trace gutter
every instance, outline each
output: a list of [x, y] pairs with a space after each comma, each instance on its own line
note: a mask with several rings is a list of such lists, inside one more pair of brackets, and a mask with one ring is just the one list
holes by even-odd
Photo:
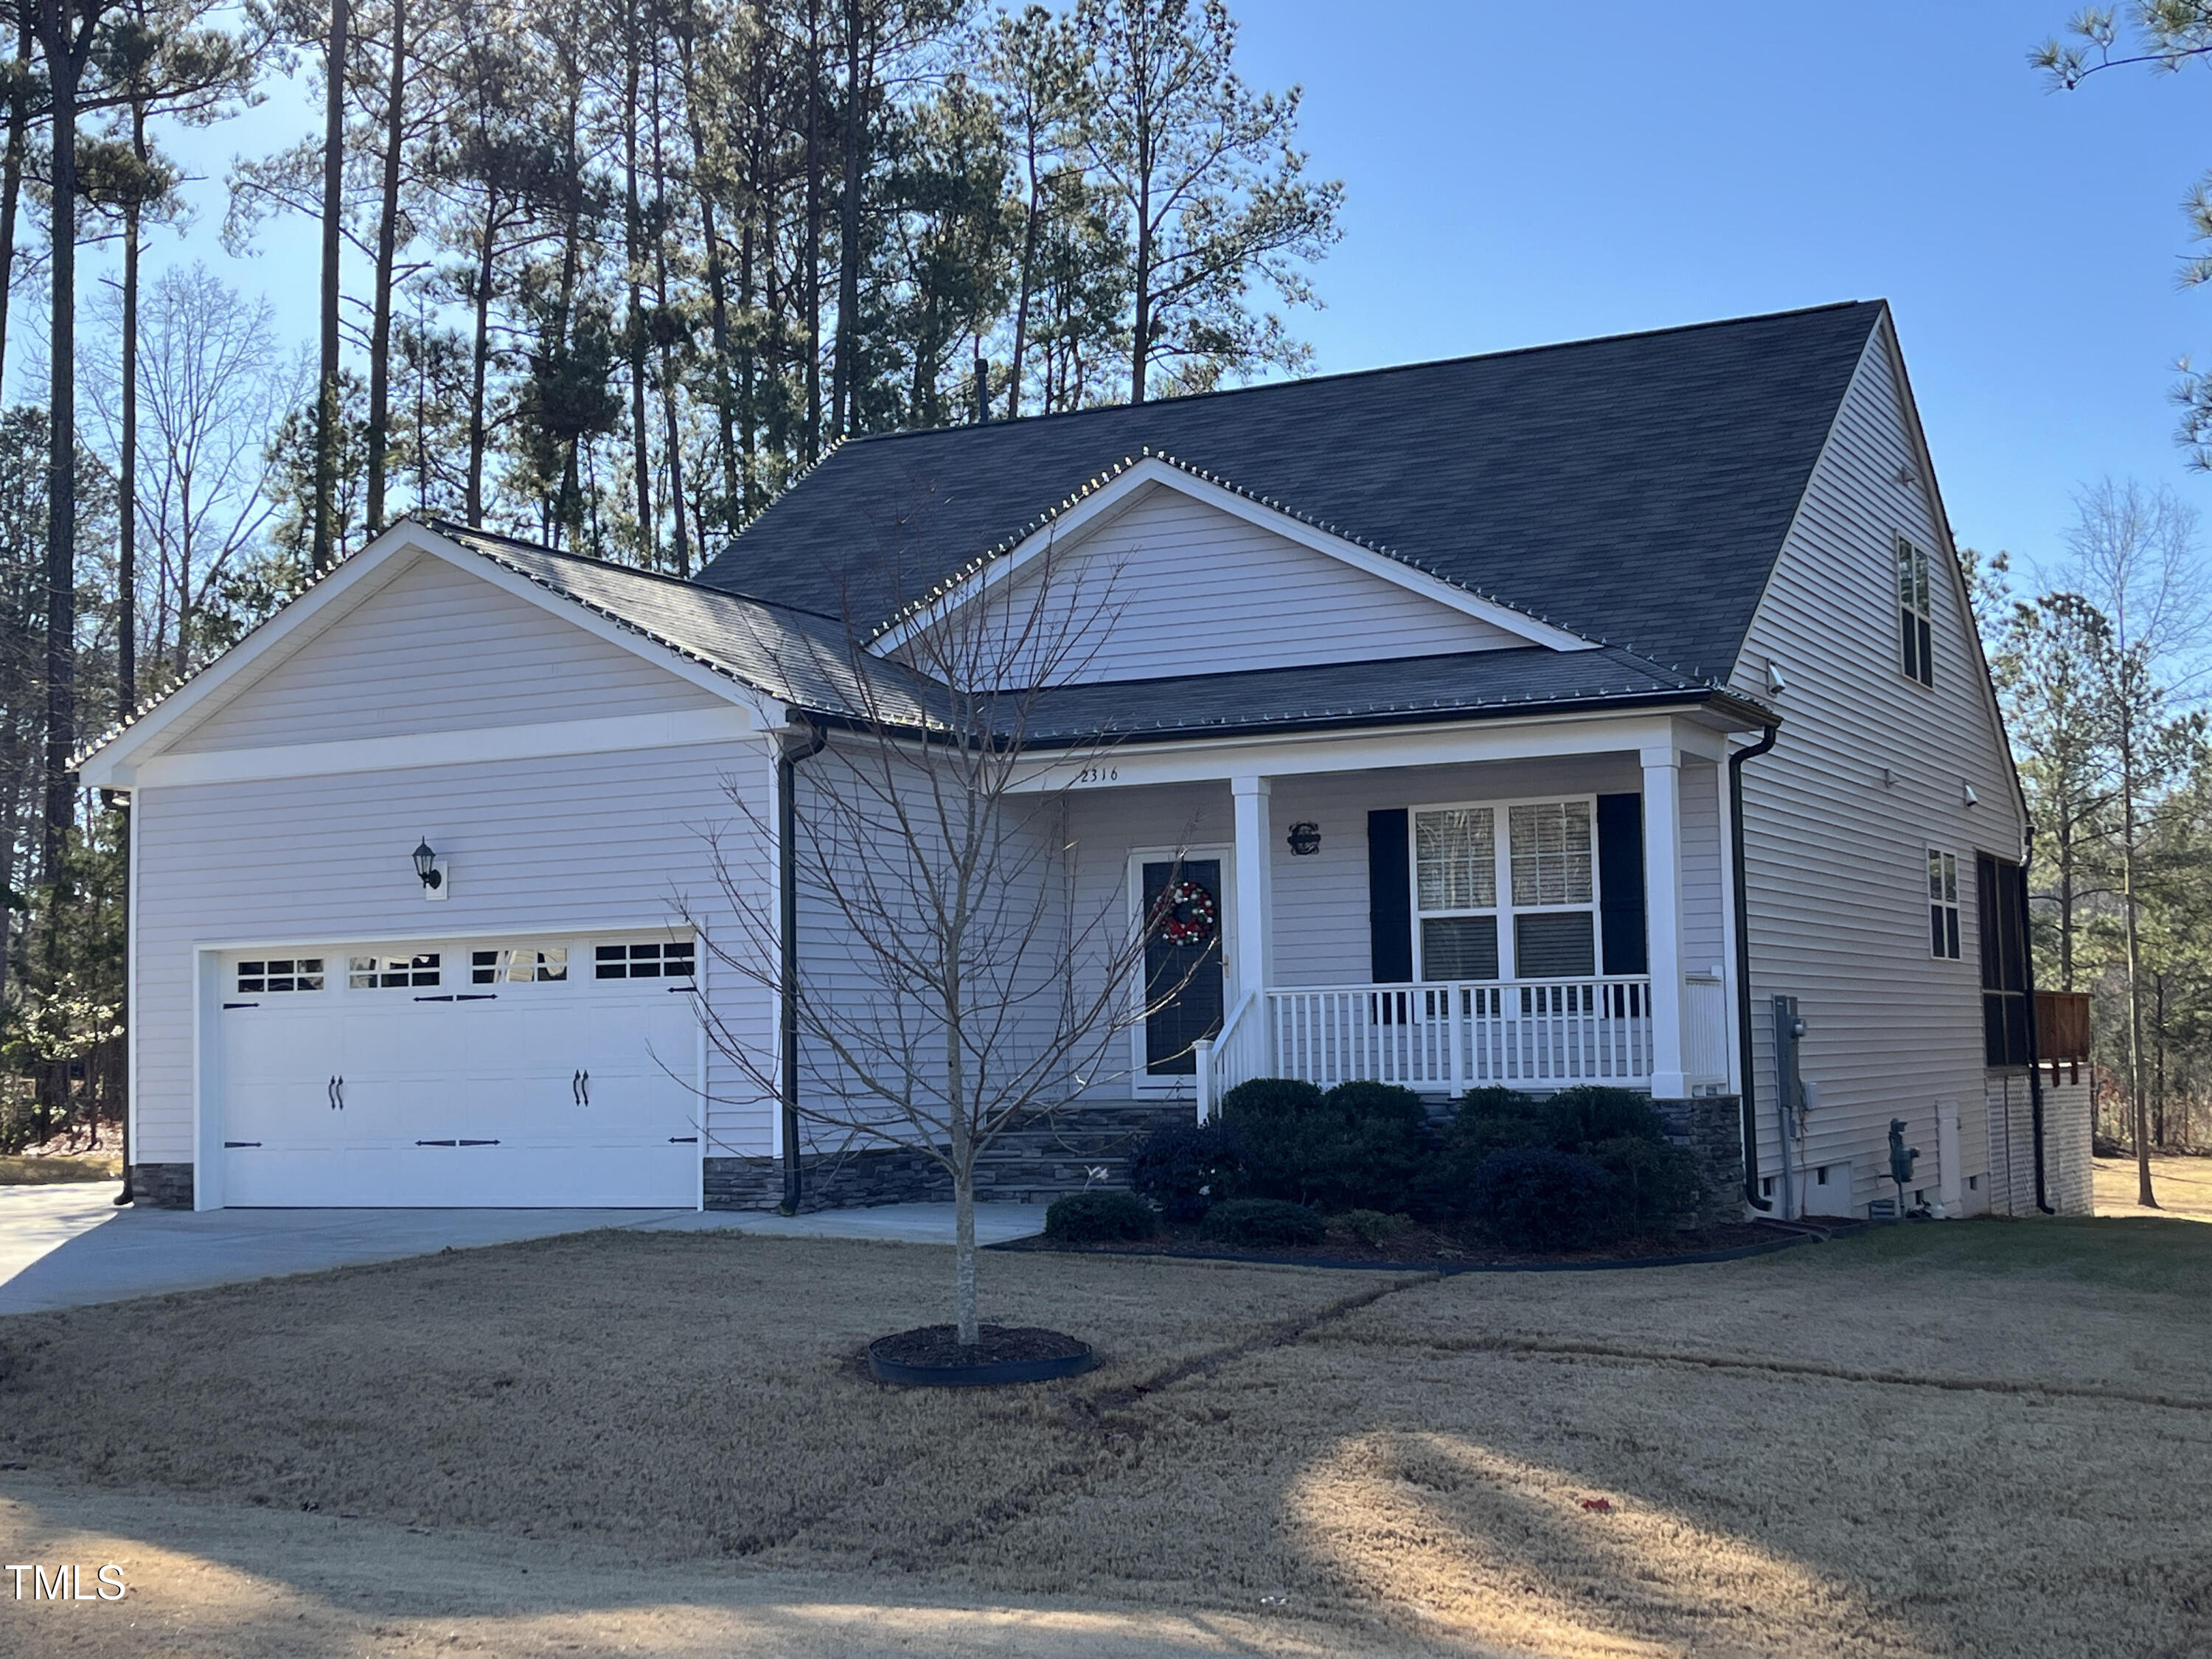
[[777, 762], [780, 907], [779, 969], [783, 1214], [797, 1214], [802, 1196], [799, 1099], [799, 939], [797, 909], [795, 776], [797, 763], [819, 753], [827, 744], [827, 734], [800, 715], [780, 738]]
[[[1733, 750], [1729, 757], [1738, 1017], [1741, 1130], [1745, 1171], [1743, 1194], [1746, 1202], [1759, 1212], [1772, 1211], [1772, 1202], [1759, 1196], [1753, 1036], [1753, 1032], [1742, 779], [1741, 769], [1744, 762], [1771, 750], [1776, 742], [1778, 726], [1767, 723], [1757, 744]], [[1786, 1172], [1787, 1139], [1783, 1146]]]
[[2025, 855], [2016, 869], [2027, 996], [2027, 1042], [2032, 1113], [2032, 1132], [2036, 1207], [2040, 1213], [2051, 1216], [2057, 1212], [2047, 1199], [2046, 1182], [2045, 1103], [2040, 1082], [2038, 1041], [2039, 1012], [2032, 945], [2027, 933], [2029, 915], [2028, 866], [2033, 855], [2033, 828], [2032, 821], [2027, 830]]

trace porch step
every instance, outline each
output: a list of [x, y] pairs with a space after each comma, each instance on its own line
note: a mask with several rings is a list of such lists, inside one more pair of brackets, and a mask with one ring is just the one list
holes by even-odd
[[[977, 1160], [977, 1197], [995, 1201], [1041, 1202], [1090, 1188], [1127, 1188], [1130, 1156], [1143, 1136], [1164, 1123], [1191, 1121], [1194, 1108], [1188, 1102], [1104, 1101], [1073, 1103], [1004, 1133]], [[1094, 1168], [1106, 1171], [1103, 1180], [1091, 1177]]]

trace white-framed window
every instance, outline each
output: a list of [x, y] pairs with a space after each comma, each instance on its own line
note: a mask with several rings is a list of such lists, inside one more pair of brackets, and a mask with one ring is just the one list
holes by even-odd
[[441, 983], [441, 953], [422, 953], [351, 956], [348, 963], [348, 986], [349, 989], [434, 988]]
[[1926, 551], [1899, 534], [1895, 544], [1902, 671], [1907, 678], [1932, 688], [1932, 605], [1929, 556]]
[[672, 977], [689, 978], [694, 974], [695, 950], [693, 941], [606, 944], [594, 947], [594, 975], [599, 979]]
[[1939, 959], [1957, 960], [1960, 958], [1960, 896], [1957, 855], [1930, 847], [1927, 852], [1927, 878], [1931, 955]]
[[1595, 799], [1585, 796], [1559, 799], [1414, 809], [1411, 815], [1419, 975], [1429, 981], [1589, 977], [1597, 971]]
[[564, 981], [568, 979], [568, 946], [556, 945], [541, 948], [520, 945], [472, 950], [471, 956], [471, 981], [475, 984], [551, 982]]
[[287, 959], [273, 958], [239, 962], [236, 970], [236, 984], [239, 994], [253, 994], [322, 991], [325, 985], [325, 966], [323, 958], [296, 957]]

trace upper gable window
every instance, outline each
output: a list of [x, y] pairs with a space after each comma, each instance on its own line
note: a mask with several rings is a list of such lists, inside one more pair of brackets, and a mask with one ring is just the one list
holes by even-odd
[[1924, 686], [1932, 686], [1932, 613], [1929, 555], [1901, 535], [1895, 540], [1902, 666], [1905, 676]]

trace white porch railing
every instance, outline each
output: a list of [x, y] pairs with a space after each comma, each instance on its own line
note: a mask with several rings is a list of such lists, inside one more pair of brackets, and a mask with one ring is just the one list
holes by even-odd
[[[1642, 975], [1577, 980], [1487, 981], [1279, 988], [1240, 1003], [1215, 1042], [1200, 1048], [1198, 1091], [1201, 1120], [1228, 1090], [1255, 1076], [1301, 1078], [1325, 1089], [1355, 1079], [1377, 1080], [1437, 1094], [1488, 1085], [1555, 1087], [1585, 1083], [1648, 1087], [1652, 1073], [1652, 1013], [1649, 980]], [[1725, 1007], [1717, 1005], [1718, 1038], [1724, 1043]]]

